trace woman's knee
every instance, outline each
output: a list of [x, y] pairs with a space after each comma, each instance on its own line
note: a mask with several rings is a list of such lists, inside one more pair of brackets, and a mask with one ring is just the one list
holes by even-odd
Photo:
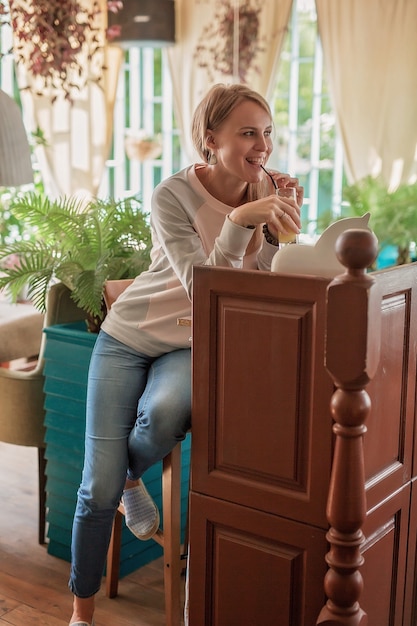
[[190, 428], [190, 421], [191, 415], [190, 406], [181, 404], [176, 407], [171, 403], [162, 403], [157, 405], [153, 404], [151, 410], [144, 410], [139, 412], [135, 430], [135, 436], [139, 438], [145, 435], [150, 439], [157, 441], [182, 439]]
[[177, 432], [188, 431], [191, 412], [191, 387], [190, 350], [180, 350], [160, 357], [152, 366], [145, 391], [140, 400], [138, 408], [138, 416], [136, 424], [139, 429], [145, 429], [156, 436], [160, 434], [173, 434], [176, 438]]

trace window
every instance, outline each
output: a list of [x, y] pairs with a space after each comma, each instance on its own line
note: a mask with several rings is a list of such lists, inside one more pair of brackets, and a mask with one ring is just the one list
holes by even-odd
[[[305, 203], [303, 209], [303, 230], [314, 235], [318, 219], [331, 211], [333, 215], [339, 214], [341, 209], [342, 187], [344, 182], [342, 148], [337, 134], [324, 72], [322, 52], [318, 35], [314, 0], [295, 0], [288, 33], [283, 49], [272, 104], [277, 134], [271, 166], [299, 177], [305, 188]], [[179, 133], [174, 121], [172, 88], [165, 49], [132, 47], [126, 53], [119, 81], [115, 107], [113, 143], [99, 195], [121, 197], [137, 192], [142, 198], [146, 209], [150, 208], [150, 198], [154, 187], [162, 180], [182, 167]], [[163, 145], [162, 157], [141, 161], [127, 158], [125, 148], [126, 133], [141, 129], [149, 135], [160, 135]], [[0, 87], [11, 94], [18, 94], [13, 77], [13, 65], [10, 56], [4, 56], [0, 63]], [[9, 47], [8, 34], [4, 27], [0, 33], [3, 52]]]
[[311, 234], [315, 232], [318, 218], [330, 212], [334, 215], [340, 214], [342, 194], [342, 187], [344, 183], [342, 145], [336, 131], [335, 120], [326, 83], [321, 45], [318, 37], [315, 4], [313, 0], [296, 0], [294, 5], [287, 38], [281, 56], [273, 102], [273, 106], [277, 136], [275, 152], [277, 169], [288, 172], [299, 177], [305, 188], [305, 201], [303, 209], [303, 229]]
[[[172, 88], [165, 51], [157, 48], [131, 47], [125, 54], [125, 59], [119, 80], [115, 108], [113, 142], [111, 155], [107, 163], [107, 172], [100, 190], [100, 194], [121, 197], [137, 192], [143, 198], [145, 207], [149, 207], [152, 190], [162, 180], [180, 168], [181, 154], [179, 136], [174, 124]], [[125, 147], [125, 140], [128, 133], [142, 130], [149, 136], [159, 136], [162, 142], [163, 150], [161, 157], [142, 161], [127, 158]]]

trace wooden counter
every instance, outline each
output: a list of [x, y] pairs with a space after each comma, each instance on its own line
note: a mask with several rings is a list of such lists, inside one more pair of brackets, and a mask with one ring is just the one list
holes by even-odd
[[[326, 602], [324, 585], [329, 549], [328, 539], [339, 541], [351, 563], [341, 561], [326, 589], [339, 601], [359, 597], [360, 606], [353, 601], [352, 615], [347, 619], [347, 611], [331, 624], [383, 626], [408, 626], [417, 624], [415, 602], [416, 577], [417, 473], [416, 418], [417, 266], [413, 264], [372, 274], [381, 297], [379, 309], [362, 307], [346, 288], [341, 304], [355, 322], [332, 331], [332, 367], [326, 368], [326, 350], [329, 279], [204, 267], [195, 268], [193, 310], [193, 401], [190, 521], [189, 613], [191, 626], [308, 626], [331, 623], [318, 617]], [[363, 351], [363, 373], [347, 384], [351, 372], [347, 353], [358, 363], [352, 345]], [[334, 457], [334, 442], [343, 430], [344, 439], [332, 491], [329, 495]], [[333, 395], [337, 387], [329, 371], [342, 371], [342, 399]], [[329, 536], [329, 513], [344, 511], [331, 517], [341, 531]], [[368, 374], [369, 354], [380, 355], [374, 373]], [[333, 431], [334, 416], [342, 423]], [[366, 496], [362, 519], [362, 490]], [[382, 328], [374, 334], [374, 323]], [[360, 573], [365, 585], [361, 592]]]

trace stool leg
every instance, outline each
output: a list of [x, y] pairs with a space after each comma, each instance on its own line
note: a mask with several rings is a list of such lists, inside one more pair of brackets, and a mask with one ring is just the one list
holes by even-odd
[[39, 501], [39, 513], [38, 520], [39, 518], [38, 537], [39, 544], [44, 544], [45, 542], [46, 509], [46, 469], [45, 448], [38, 448], [38, 479]]
[[165, 610], [167, 626], [181, 626], [182, 622], [181, 599], [181, 571], [182, 567], [181, 560], [181, 444], [178, 444], [163, 460], [162, 490], [163, 506], [164, 565]]
[[106, 577], [106, 594], [109, 598], [113, 598], [117, 596], [118, 590], [121, 545], [122, 523], [122, 513], [117, 511], [114, 519], [111, 538], [107, 556]]

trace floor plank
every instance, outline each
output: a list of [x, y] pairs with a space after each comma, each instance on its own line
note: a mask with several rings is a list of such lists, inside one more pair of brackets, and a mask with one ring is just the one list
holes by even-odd
[[[0, 626], [67, 626], [71, 611], [72, 598], [67, 586], [69, 571], [69, 563], [48, 554], [45, 546], [37, 544], [37, 453], [36, 449], [0, 443], [0, 492], [3, 496], [0, 511]], [[104, 579], [102, 589], [97, 595], [96, 606], [96, 626], [161, 626], [165, 625], [163, 586], [162, 558], [121, 579], [119, 586], [119, 596], [111, 600], [105, 596]]]

